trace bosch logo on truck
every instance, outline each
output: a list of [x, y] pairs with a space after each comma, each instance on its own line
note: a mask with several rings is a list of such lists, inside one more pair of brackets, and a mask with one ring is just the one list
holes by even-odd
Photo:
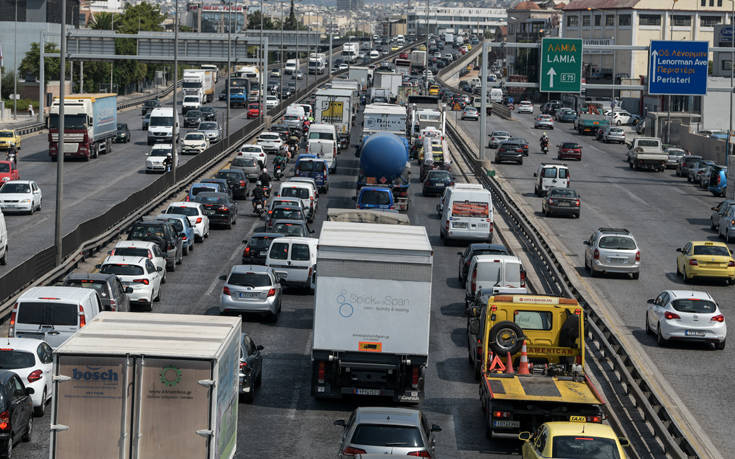
[[101, 370], [100, 367], [94, 367], [88, 366], [84, 369], [80, 370], [76, 368], [72, 368], [72, 379], [79, 381], [107, 381], [118, 382], [118, 373], [111, 369], [105, 370]]

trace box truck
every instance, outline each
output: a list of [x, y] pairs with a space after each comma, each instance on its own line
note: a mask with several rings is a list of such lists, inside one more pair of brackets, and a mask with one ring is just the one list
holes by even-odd
[[[97, 157], [101, 153], [107, 153], [111, 151], [112, 141], [117, 132], [117, 94], [76, 94], [64, 98], [64, 137], [63, 154], [64, 158], [82, 158], [86, 160]], [[60, 98], [54, 98], [53, 103], [50, 109], [48, 138], [50, 156], [53, 161], [57, 160], [59, 135], [59, 112]]]
[[393, 99], [397, 98], [400, 86], [402, 85], [403, 75], [401, 74], [392, 72], [374, 71], [373, 88], [389, 89], [392, 100]]
[[361, 90], [363, 91], [367, 89], [369, 81], [369, 67], [350, 66], [348, 74], [348, 80], [358, 81]]
[[340, 150], [349, 147], [350, 131], [353, 119], [353, 108], [356, 103], [353, 90], [349, 89], [319, 89], [315, 94], [315, 102], [314, 113], [315, 123], [325, 123], [334, 125], [336, 130], [340, 145]]
[[424, 374], [428, 362], [433, 253], [425, 228], [420, 226], [327, 221], [323, 223], [317, 253], [317, 275], [313, 332], [311, 392], [316, 398], [339, 398], [344, 395], [389, 397], [398, 402], [418, 403], [423, 398]]
[[55, 350], [53, 355], [54, 391], [51, 419], [50, 459], [91, 457], [123, 459], [161, 457], [231, 459], [236, 452], [241, 321], [240, 317], [116, 312], [102, 312]]

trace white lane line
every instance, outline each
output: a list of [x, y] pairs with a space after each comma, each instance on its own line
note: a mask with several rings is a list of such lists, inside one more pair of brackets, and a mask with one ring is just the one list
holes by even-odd
[[[304, 378], [295, 378], [296, 380], [292, 393], [291, 399], [291, 403], [289, 409], [287, 413], [287, 418], [291, 420], [295, 420], [297, 411], [298, 403], [303, 385]], [[310, 356], [311, 354], [311, 346], [313, 335], [313, 330], [310, 330], [307, 338], [303, 355]]]

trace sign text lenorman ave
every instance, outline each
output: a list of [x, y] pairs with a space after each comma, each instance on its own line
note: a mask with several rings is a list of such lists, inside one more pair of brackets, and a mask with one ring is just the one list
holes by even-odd
[[676, 95], [704, 95], [707, 91], [708, 63], [708, 41], [651, 41], [649, 55], [648, 90], [649, 94]]
[[582, 39], [558, 38], [543, 38], [542, 43], [540, 72], [539, 76], [540, 92], [548, 92], [580, 93], [581, 88], [582, 54]]

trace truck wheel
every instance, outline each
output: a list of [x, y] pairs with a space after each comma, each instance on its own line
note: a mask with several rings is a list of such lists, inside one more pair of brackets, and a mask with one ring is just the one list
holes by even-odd
[[521, 349], [524, 336], [523, 331], [518, 325], [510, 321], [501, 321], [492, 327], [489, 334], [489, 340], [490, 346], [493, 352], [501, 356], [506, 356], [509, 351], [512, 355]]
[[493, 410], [492, 403], [488, 401], [487, 404], [486, 411], [487, 415], [486, 420], [486, 426], [485, 424], [486, 430], [486, 435], [488, 439], [492, 439], [493, 437], [492, 424], [492, 418]]

